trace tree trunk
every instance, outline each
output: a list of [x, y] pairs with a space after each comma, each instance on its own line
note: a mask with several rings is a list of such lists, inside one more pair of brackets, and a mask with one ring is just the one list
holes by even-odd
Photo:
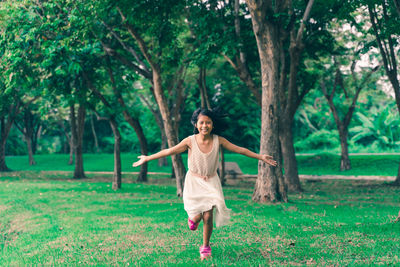
[[11, 170], [7, 167], [5, 159], [5, 151], [6, 139], [2, 139], [0, 143], [0, 172], [10, 171]]
[[120, 150], [121, 136], [119, 131], [118, 126], [115, 120], [116, 119], [112, 117], [109, 121], [111, 127], [113, 132], [114, 138], [114, 168], [113, 179], [112, 188], [113, 190], [117, 190], [121, 188], [121, 182], [122, 178], [121, 171], [121, 161]]
[[27, 136], [25, 136], [25, 137], [27, 144], [29, 159], [29, 164], [31, 165], [35, 165], [36, 163], [33, 157], [33, 153], [32, 146], [31, 137]]
[[31, 165], [35, 165], [36, 163], [33, 156], [32, 140], [33, 140], [35, 126], [34, 125], [34, 116], [30, 111], [29, 109], [26, 109], [24, 116], [25, 124], [25, 138], [27, 145], [28, 152], [29, 158], [29, 164]]
[[[150, 55], [149, 50], [144, 40], [132, 26], [127, 22], [126, 18], [119, 7], [116, 7], [121, 16], [124, 25], [127, 29], [130, 35], [136, 40], [139, 47], [143, 55], [146, 59], [151, 67], [152, 71], [152, 81], [154, 88], [154, 95], [161, 114], [166, 135], [169, 147], [174, 147], [177, 143], [178, 135], [174, 128], [173, 122], [175, 119], [171, 114], [165, 94], [163, 89], [161, 73], [162, 73], [160, 64], [153, 60], [152, 55]], [[174, 169], [176, 176], [177, 194], [180, 198], [183, 193], [183, 182], [185, 175], [185, 167], [183, 163], [181, 155], [177, 154], [171, 156]]]
[[[383, 18], [386, 22], [379, 21], [378, 13], [374, 6], [368, 6], [368, 10], [376, 39], [377, 44], [379, 48], [386, 74], [388, 77], [393, 89], [395, 93], [395, 98], [397, 107], [400, 115], [400, 83], [398, 78], [397, 69], [397, 58], [394, 46], [396, 42], [392, 39], [395, 39], [389, 34], [385, 34], [385, 29], [381, 29], [382, 25], [387, 25], [391, 22], [388, 21], [390, 17], [387, 12], [386, 2], [382, 1], [383, 12], [384, 14]], [[397, 11], [400, 16], [400, 2], [397, 0], [393, 0]], [[394, 184], [400, 185], [400, 163], [399, 166], [398, 173]]]
[[0, 172], [10, 171], [6, 164], [5, 158], [5, 154], [6, 142], [13, 123], [14, 119], [9, 117], [6, 122], [5, 117], [1, 117], [0, 124], [1, 129], [0, 130]]
[[78, 114], [76, 118], [75, 114], [75, 110], [74, 105], [71, 105], [71, 128], [73, 143], [75, 157], [75, 161], [74, 178], [76, 179], [85, 178], [84, 170], [83, 165], [83, 159], [82, 144], [83, 138], [84, 126], [86, 111], [82, 104], [80, 104], [78, 110]]
[[348, 139], [348, 133], [347, 129], [340, 129], [339, 131], [341, 146], [341, 153], [340, 170], [342, 171], [349, 170], [351, 169], [351, 165], [349, 155], [347, 137]]
[[100, 152], [98, 141], [98, 140], [95, 128], [93, 117], [93, 115], [91, 115], [90, 118], [91, 128], [94, 140], [95, 152], [98, 153]]
[[[177, 144], [177, 134], [173, 126], [169, 110], [167, 104], [162, 88], [161, 76], [160, 75], [160, 70], [154, 67], [153, 68], [153, 76], [154, 90], [156, 98], [160, 111], [162, 117], [168, 144], [170, 148]], [[173, 166], [176, 178], [177, 194], [178, 197], [181, 197], [183, 193], [183, 183], [186, 171], [180, 154], [176, 154], [171, 156]]]
[[221, 159], [220, 166], [220, 174], [221, 184], [224, 185], [225, 185], [226, 181], [225, 172], [225, 165], [224, 150], [222, 146], [220, 146]]
[[41, 135], [42, 127], [41, 123], [39, 123], [34, 131], [33, 137], [32, 140], [32, 150], [33, 154], [36, 154], [37, 149], [37, 145], [39, 138], [40, 140]]
[[[279, 51], [277, 51], [279, 44], [279, 31], [277, 26], [272, 22], [265, 21], [266, 17], [267, 8], [260, 3], [252, 0], [246, 0], [252, 19], [253, 29], [257, 43], [261, 66], [262, 79], [261, 124], [261, 128], [260, 153], [271, 155], [277, 162], [281, 161], [279, 151], [279, 110], [278, 99], [279, 77]], [[275, 167], [271, 166], [259, 160], [258, 169], [258, 175], [252, 199], [257, 202], [278, 201], [287, 201], [287, 194], [283, 176], [282, 170], [279, 166]]]
[[300, 182], [298, 174], [297, 160], [296, 159], [293, 141], [292, 131], [291, 127], [293, 122], [288, 122], [286, 123], [282, 123], [281, 126], [283, 125], [287, 126], [285, 128], [281, 128], [280, 135], [279, 134], [282, 152], [284, 171], [285, 171], [284, 176], [285, 183], [287, 187], [290, 192], [300, 192], [302, 191]]
[[22, 124], [20, 124], [17, 122], [15, 122], [15, 125], [20, 132], [22, 133], [27, 146], [28, 156], [30, 165], [35, 165], [36, 163], [33, 157], [34, 152], [33, 151], [32, 142], [34, 138], [34, 134], [35, 128], [34, 123], [35, 125], [35, 120], [34, 116], [28, 108], [27, 107], [24, 111], [23, 117]]
[[[148, 149], [147, 140], [145, 136], [139, 120], [131, 115], [131, 113], [129, 112], [122, 95], [115, 83], [114, 75], [112, 69], [111, 62], [110, 58], [107, 58], [107, 62], [108, 68], [107, 68], [112, 85], [113, 90], [119, 104], [123, 107], [123, 111], [122, 111], [124, 118], [130, 125], [134, 130], [138, 138], [140, 145], [142, 155], [148, 155]], [[140, 170], [137, 181], [143, 182], [148, 180], [147, 179], [148, 164], [146, 162], [140, 166]], [[110, 104], [104, 103], [106, 105], [110, 106]]]
[[74, 149], [73, 138], [70, 138], [68, 144], [69, 142], [69, 158], [68, 165], [72, 165], [74, 161]]
[[400, 164], [399, 164], [397, 176], [394, 182], [395, 185], [400, 185]]
[[[142, 155], [147, 155], [148, 153], [147, 141], [142, 128], [139, 120], [130, 116], [130, 115], [124, 112], [124, 115], [125, 119], [131, 126], [134, 129], [139, 140]], [[138, 176], [137, 181], [141, 182], [145, 182], [149, 179], [147, 179], [148, 165], [147, 163], [143, 164], [142, 164], [140, 168], [140, 172]]]
[[207, 91], [206, 80], [206, 68], [202, 67], [200, 69], [198, 81], [198, 85], [200, 90], [201, 102], [201, 107], [204, 108], [211, 110], [211, 107]]
[[[160, 127], [161, 135], [161, 150], [166, 149], [167, 147], [167, 140], [165, 132], [162, 128], [163, 127]], [[168, 161], [166, 157], [162, 158], [161, 157], [158, 161], [158, 165], [159, 167], [168, 166]]]

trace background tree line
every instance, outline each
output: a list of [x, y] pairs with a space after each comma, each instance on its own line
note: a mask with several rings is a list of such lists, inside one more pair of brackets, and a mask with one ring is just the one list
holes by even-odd
[[[282, 163], [284, 171], [259, 163], [259, 174], [253, 196], [254, 201], [287, 201], [286, 190], [301, 192], [295, 153], [332, 149], [341, 153], [341, 170], [351, 169], [348, 151], [398, 151], [400, 136], [399, 124], [400, 92], [397, 71], [399, 31], [399, 6], [396, 0], [334, 1], [195, 1], [73, 1], [65, 0], [37, 1], [4, 1], [0, 3], [1, 42], [0, 111], [1, 132], [0, 145], [0, 170], [7, 171], [5, 155], [29, 154], [30, 164], [34, 164], [34, 153], [70, 153], [70, 162], [75, 164], [74, 178], [85, 177], [82, 153], [102, 151], [115, 154], [113, 189], [121, 187], [120, 152], [148, 153], [177, 144], [182, 138], [192, 133], [193, 127], [187, 122], [196, 107], [221, 107], [229, 116], [229, 127], [224, 135], [233, 142], [273, 156]], [[180, 154], [171, 158], [177, 185], [177, 196], [181, 195], [185, 170]], [[138, 180], [147, 181], [147, 165], [142, 165]]]

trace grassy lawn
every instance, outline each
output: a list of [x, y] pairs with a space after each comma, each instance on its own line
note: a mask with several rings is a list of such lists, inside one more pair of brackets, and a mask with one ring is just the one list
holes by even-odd
[[[324, 175], [328, 174], [333, 175], [371, 175], [396, 176], [400, 160], [400, 156], [396, 155], [356, 155], [350, 156], [353, 169], [345, 172], [339, 172], [340, 160], [340, 156], [333, 154], [326, 154], [321, 153], [313, 156], [297, 156], [299, 171], [300, 174]], [[68, 155], [60, 154], [54, 154], [52, 155], [36, 155], [35, 158], [37, 165], [29, 166], [27, 156], [12, 156], [6, 157], [6, 161], [9, 168], [17, 171], [22, 170], [51, 170], [72, 171], [74, 167], [67, 164], [68, 160]], [[84, 167], [86, 171], [113, 171], [113, 154], [84, 154]], [[257, 160], [236, 154], [225, 154], [226, 161], [237, 162], [244, 174], [257, 174]], [[126, 153], [122, 155], [122, 170], [125, 172], [134, 172], [139, 170], [139, 168], [132, 168], [131, 166], [138, 156]], [[171, 172], [171, 166], [165, 167], [158, 167], [156, 160], [149, 163], [149, 172]], [[187, 154], [183, 154], [185, 165], [187, 161]]]
[[175, 197], [175, 186], [169, 178], [163, 184], [150, 184], [124, 183], [122, 190], [115, 192], [111, 189], [110, 176], [91, 175], [88, 179], [76, 181], [67, 179], [68, 174], [50, 174], [36, 178], [34, 172], [11, 177], [4, 173], [0, 179], [0, 261], [2, 266], [27, 266], [45, 265], [84, 266], [88, 265], [113, 266], [212, 266], [318, 265], [400, 265], [400, 223], [392, 223], [400, 208], [400, 188], [382, 182], [360, 181], [307, 181], [303, 183], [304, 193], [290, 196], [290, 204], [259, 204], [251, 202], [252, 187], [224, 187], [227, 206], [232, 209], [232, 221], [230, 225], [215, 229], [212, 238], [213, 258], [205, 263], [200, 262], [198, 252], [201, 241], [202, 230], [192, 232], [188, 230], [182, 200]]

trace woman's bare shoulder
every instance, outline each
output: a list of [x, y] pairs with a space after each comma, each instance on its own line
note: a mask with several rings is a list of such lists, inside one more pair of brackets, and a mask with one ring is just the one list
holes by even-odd
[[218, 140], [220, 144], [223, 144], [227, 142], [227, 139], [221, 136], [218, 136]]
[[189, 136], [185, 138], [180, 142], [184, 144], [191, 149], [192, 142], [191, 141], [191, 136]]

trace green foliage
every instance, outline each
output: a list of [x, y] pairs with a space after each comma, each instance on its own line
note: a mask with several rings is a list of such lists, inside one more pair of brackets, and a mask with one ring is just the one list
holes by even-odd
[[27, 151], [26, 146], [24, 142], [23, 137], [14, 127], [10, 132], [10, 134], [7, 140], [6, 147], [6, 155], [26, 155]]
[[390, 105], [370, 108], [368, 115], [360, 112], [356, 113], [356, 118], [359, 124], [350, 129], [350, 131], [354, 136], [350, 139], [356, 143], [360, 143], [366, 146], [370, 145], [374, 145], [380, 148], [384, 149], [398, 147], [400, 146], [400, 119], [396, 105], [394, 103]]
[[340, 146], [339, 138], [337, 132], [333, 131], [328, 131], [324, 129], [311, 133], [306, 139], [297, 142], [295, 143], [295, 147], [296, 151], [305, 151], [316, 150], [329, 149], [336, 148], [339, 144]]

